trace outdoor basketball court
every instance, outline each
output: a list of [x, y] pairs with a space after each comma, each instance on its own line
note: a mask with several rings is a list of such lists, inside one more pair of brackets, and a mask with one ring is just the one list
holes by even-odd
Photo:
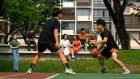
[[21, 73], [0, 73], [0, 79], [140, 79], [140, 75], [138, 74], [131, 74], [127, 75], [115, 74], [108, 74], [110, 73], [104, 74], [98, 74], [92, 73], [94, 74], [90, 73], [79, 73], [75, 75], [64, 74], [60, 73], [61, 74], [47, 73], [35, 73], [31, 74]]

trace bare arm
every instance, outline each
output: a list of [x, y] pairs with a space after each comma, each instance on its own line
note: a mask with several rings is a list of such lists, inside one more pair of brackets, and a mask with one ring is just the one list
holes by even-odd
[[105, 45], [103, 44], [98, 44], [98, 45], [97, 49], [100, 50], [101, 50], [101, 48]]
[[104, 38], [102, 41], [94, 42], [93, 43], [98, 45], [98, 49], [100, 50], [104, 45], [104, 43], [105, 45], [108, 39], [109, 38], [105, 37]]
[[14, 47], [11, 45], [10, 44], [10, 48], [18, 48], [19, 46]]
[[55, 43], [56, 47], [60, 48], [60, 46], [58, 38], [58, 29], [54, 29], [54, 35], [56, 43], [56, 45]]

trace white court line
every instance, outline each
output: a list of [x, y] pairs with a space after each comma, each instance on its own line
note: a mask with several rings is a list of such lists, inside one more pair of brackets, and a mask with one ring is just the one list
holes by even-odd
[[0, 78], [4, 78], [16, 76], [21, 75], [26, 75], [24, 74], [16, 74], [14, 75], [4, 76], [0, 77]]
[[60, 74], [56, 74], [56, 75], [51, 76], [47, 78], [44, 79], [50, 79], [59, 75]]

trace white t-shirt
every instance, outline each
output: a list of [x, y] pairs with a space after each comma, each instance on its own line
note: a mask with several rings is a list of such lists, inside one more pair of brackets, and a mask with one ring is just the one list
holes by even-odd
[[69, 40], [64, 40], [63, 38], [60, 42], [60, 46], [62, 46], [62, 50], [63, 50], [65, 56], [69, 55], [70, 52], [68, 46], [69, 48], [70, 44]]

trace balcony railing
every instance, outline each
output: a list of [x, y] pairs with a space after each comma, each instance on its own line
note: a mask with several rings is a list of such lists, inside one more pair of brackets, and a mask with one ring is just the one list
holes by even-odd
[[91, 6], [92, 1], [91, 3], [92, 0], [87, 1], [89, 2], [77, 2], [77, 6]]

